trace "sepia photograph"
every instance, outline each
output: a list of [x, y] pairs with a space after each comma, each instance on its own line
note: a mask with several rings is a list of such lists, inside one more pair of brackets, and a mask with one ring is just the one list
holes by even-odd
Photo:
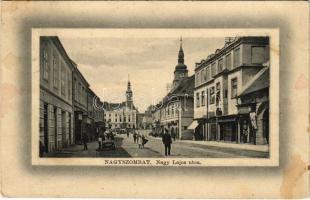
[[[164, 34], [154, 31], [136, 31], [113, 30], [102, 30], [78, 30], [72, 34], [68, 31], [45, 35], [40, 32], [37, 36], [39, 75], [39, 114], [38, 118], [39, 134], [35, 141], [39, 158], [208, 158], [270, 158], [270, 139], [272, 135], [270, 128], [270, 67], [270, 34], [241, 34], [237, 32], [229, 35], [206, 34], [202, 32], [192, 35], [193, 31], [175, 31], [171, 34]], [[161, 160], [154, 160], [158, 164], [163, 164]]]
[[302, 1], [133, 1], [2, 1], [1, 6], [1, 22], [2, 38], [0, 84], [1, 95], [0, 108], [0, 155], [0, 196], [8, 197], [55, 198], [81, 198], [208, 199], [277, 199], [304, 198], [309, 196], [309, 50], [309, 3]]

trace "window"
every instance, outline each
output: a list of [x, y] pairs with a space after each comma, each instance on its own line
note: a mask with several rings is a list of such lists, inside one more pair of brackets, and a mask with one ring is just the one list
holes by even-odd
[[209, 81], [211, 78], [211, 72], [210, 74], [211, 69], [209, 65], [207, 68], [207, 74], [206, 72], [207, 77], [207, 81]]
[[66, 73], [65, 72], [65, 68], [63, 64], [61, 66], [61, 94], [64, 95], [65, 95], [65, 77]]
[[200, 107], [200, 95], [199, 97], [200, 93], [198, 91], [196, 94], [196, 107]]
[[207, 71], [206, 67], [203, 71], [203, 80], [204, 82], [207, 81]]
[[216, 73], [216, 63], [215, 62], [211, 64], [211, 76], [213, 77]]
[[210, 91], [210, 104], [214, 104], [215, 102], [215, 94], [214, 87], [212, 87], [208, 90]]
[[231, 80], [231, 98], [235, 98], [237, 95], [237, 78], [235, 78]]
[[220, 101], [220, 97], [221, 85], [219, 81], [217, 84], [216, 82], [216, 106], [219, 106]]
[[251, 55], [252, 63], [256, 64], [260, 64], [265, 62], [266, 58], [265, 57], [265, 47], [261, 46], [253, 46], [251, 49]]
[[81, 84], [79, 82], [78, 87], [78, 100], [80, 103], [81, 99]]
[[202, 91], [201, 94], [201, 106], [205, 106], [205, 91]]
[[234, 68], [238, 67], [240, 64], [240, 48], [238, 48], [234, 50]]
[[58, 86], [58, 75], [59, 77], [58, 67], [57, 63], [58, 59], [56, 54], [54, 54], [53, 57], [53, 84], [54, 88], [57, 88]]
[[201, 83], [203, 83], [205, 79], [204, 78], [205, 70], [203, 70], [205, 69], [201, 70]]
[[200, 70], [197, 74], [197, 78], [196, 82], [197, 80], [196, 85], [198, 85], [200, 84]]
[[230, 70], [231, 68], [231, 53], [230, 53], [226, 55], [226, 61], [225, 59], [226, 63], [226, 68]]
[[77, 82], [75, 77], [74, 80], [74, 84], [73, 82], [74, 86], [74, 100], [76, 100], [76, 102], [78, 98], [77, 97]]
[[223, 69], [223, 58], [222, 58], [218, 60], [218, 73], [220, 73]]
[[48, 80], [48, 69], [49, 71], [48, 66], [48, 54], [46, 49], [44, 46], [43, 51], [43, 78], [44, 80]]
[[68, 99], [71, 100], [71, 78], [69, 70], [67, 76], [68, 76], [67, 80], [68, 88]]

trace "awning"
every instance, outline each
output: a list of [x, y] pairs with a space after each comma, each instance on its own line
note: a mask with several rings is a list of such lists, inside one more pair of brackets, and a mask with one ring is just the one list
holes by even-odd
[[187, 129], [189, 129], [194, 130], [198, 125], [198, 123], [195, 119], [188, 127]]

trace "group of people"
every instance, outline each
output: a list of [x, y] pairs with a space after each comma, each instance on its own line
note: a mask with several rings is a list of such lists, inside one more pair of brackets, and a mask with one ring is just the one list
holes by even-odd
[[[171, 154], [171, 150], [172, 138], [175, 138], [170, 134], [169, 133], [167, 129], [165, 129], [162, 137], [162, 141], [164, 145], [165, 151], [165, 156], [170, 156]], [[140, 134], [135, 132], [133, 134], [134, 143], [137, 143], [139, 148], [144, 148], [144, 146], [147, 142], [148, 140], [146, 139], [144, 134]]]
[[134, 143], [137, 143], [139, 148], [144, 148], [144, 146], [148, 141], [145, 136], [144, 134], [135, 133], [137, 132], [135, 131], [134, 130], [133, 135]]
[[[170, 156], [171, 154], [171, 150], [172, 138], [175, 138], [170, 134], [169, 134], [167, 129], [165, 129], [162, 137], [162, 141], [164, 145], [165, 151], [165, 156]], [[135, 144], [138, 144], [138, 148], [140, 149], [144, 148], [144, 146], [148, 141], [145, 136], [144, 134], [137, 133], [135, 130], [133, 133], [133, 139]], [[101, 132], [98, 137], [99, 150], [100, 148], [101, 150], [103, 141], [108, 140], [114, 140], [114, 134], [110, 131], [104, 131], [106, 132]], [[84, 150], [87, 150], [87, 143], [88, 139], [86, 135], [83, 134], [83, 138], [82, 139], [84, 146]], [[128, 138], [129, 134], [129, 132], [127, 135]]]
[[101, 132], [98, 137], [98, 143], [99, 147], [98, 148], [99, 150], [102, 149], [103, 144], [102, 143], [106, 140], [114, 140], [114, 136], [113, 132], [109, 131], [104, 131], [106, 132]]

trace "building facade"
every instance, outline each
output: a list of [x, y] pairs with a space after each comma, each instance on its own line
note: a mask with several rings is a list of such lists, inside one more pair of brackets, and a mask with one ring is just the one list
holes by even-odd
[[[191, 126], [195, 131], [195, 140], [224, 141], [240, 143], [265, 144], [266, 139], [258, 138], [259, 136], [252, 131], [241, 131], [242, 126], [239, 122], [240, 115], [238, 107], [240, 99], [238, 97], [240, 93], [259, 72], [267, 66], [263, 65], [269, 61], [269, 37], [240, 37], [225, 43], [224, 47], [216, 50], [214, 54], [209, 55], [206, 59], [196, 64], [195, 73], [195, 90], [194, 117], [195, 123]], [[242, 116], [244, 119], [244, 112]], [[248, 139], [242, 139], [246, 137]]]
[[88, 114], [88, 100], [89, 88], [89, 84], [83, 76], [79, 70], [76, 64], [72, 61], [70, 62], [72, 62], [74, 66], [73, 77], [73, 99], [74, 121], [74, 135], [75, 143], [78, 144], [82, 142], [82, 138], [84, 133], [87, 133], [90, 128], [91, 120], [91, 119]]
[[191, 124], [193, 120], [193, 116], [194, 112], [193, 107], [194, 75], [189, 77], [187, 67], [184, 63], [184, 53], [182, 45], [182, 38], [180, 41], [180, 49], [178, 55], [178, 63], [175, 67], [174, 78], [170, 92], [163, 98], [163, 100], [156, 105], [152, 112], [153, 117], [153, 131], [161, 133], [166, 129], [173, 135], [175, 135], [177, 139], [191, 139], [192, 134], [188, 132], [187, 127]]
[[41, 37], [40, 38], [40, 141], [43, 146], [46, 153], [60, 150], [74, 142], [73, 129], [73, 120], [74, 116], [73, 112], [72, 95], [72, 74], [74, 70], [74, 66], [72, 65], [71, 61], [58, 38], [56, 37]]
[[131, 89], [131, 84], [129, 80], [128, 79], [127, 88], [127, 89], [125, 93], [126, 99], [126, 101], [121, 103], [109, 103], [105, 102], [104, 109], [104, 117], [106, 124], [106, 128], [111, 129], [136, 129], [137, 127], [137, 117], [138, 111], [133, 102], [133, 93]]

